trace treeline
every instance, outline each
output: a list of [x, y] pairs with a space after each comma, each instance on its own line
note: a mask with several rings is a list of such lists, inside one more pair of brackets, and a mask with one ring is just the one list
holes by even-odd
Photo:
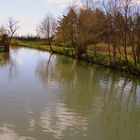
[[68, 8], [68, 12], [61, 18], [57, 21], [51, 14], [46, 15], [44, 19], [41, 22], [37, 29], [38, 35], [42, 37], [47, 39], [51, 51], [54, 52], [52, 45], [53, 40], [57, 45], [65, 47], [70, 47], [72, 51], [72, 55], [79, 59], [85, 56], [89, 59], [89, 51], [91, 55], [90, 47], [94, 45], [92, 53], [94, 54], [94, 60], [99, 57], [98, 47], [97, 47], [99, 43], [104, 45], [106, 51], [101, 54], [107, 56], [106, 58], [107, 66], [112, 67], [116, 67], [114, 68], [120, 67], [120, 69], [128, 69], [126, 70], [132, 69], [132, 71], [139, 70], [140, 66], [140, 4], [135, 0], [102, 0], [98, 3], [95, 3], [94, 0], [82, 0], [82, 6], [74, 4]]
[[140, 6], [136, 1], [130, 0], [104, 0], [98, 7], [95, 3], [81, 7], [74, 6], [70, 7], [68, 13], [61, 18], [58, 22], [58, 25], [56, 35], [56, 42], [63, 45], [72, 47], [77, 58], [81, 58], [82, 55], [87, 53], [87, 51], [90, 45], [94, 45], [94, 52], [96, 55], [96, 47], [98, 43], [105, 43], [108, 47], [107, 51], [109, 60], [112, 65], [116, 65], [118, 63], [123, 61], [124, 65], [128, 66], [131, 61], [133, 61], [134, 67], [137, 67], [140, 62]]
[[24, 36], [26, 35], [22, 36], [18, 36], [14, 37], [15, 39], [23, 41], [42, 41], [40, 40], [44, 41], [46, 40], [41, 38], [38, 36], [28, 35]]

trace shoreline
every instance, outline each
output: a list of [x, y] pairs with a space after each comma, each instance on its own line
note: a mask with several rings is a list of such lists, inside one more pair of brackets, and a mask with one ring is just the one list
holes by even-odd
[[[134, 68], [134, 67], [129, 61], [129, 64], [125, 65], [123, 61], [117, 62], [114, 64], [113, 63], [108, 61], [107, 58], [108, 56], [105, 54], [99, 54], [97, 53], [95, 58], [95, 56], [94, 52], [90, 52], [89, 50], [88, 55], [88, 59], [86, 55], [84, 55], [80, 58], [82, 59], [78, 59], [80, 61], [84, 61], [90, 64], [95, 64], [102, 67], [111, 69], [115, 71], [121, 72], [132, 75], [132, 76], [136, 76], [140, 77], [140, 69], [136, 68]], [[77, 59], [77, 58], [72, 55], [72, 48], [67, 48], [56, 46], [52, 46], [54, 51], [53, 53], [52, 51], [52, 54], [57, 54], [62, 55], [76, 59]], [[50, 51], [49, 45], [47, 48], [47, 45], [33, 45], [35, 44], [31, 45], [22, 43], [18, 45], [20, 47], [31, 48], [39, 50], [46, 51], [51, 53], [51, 49]]]

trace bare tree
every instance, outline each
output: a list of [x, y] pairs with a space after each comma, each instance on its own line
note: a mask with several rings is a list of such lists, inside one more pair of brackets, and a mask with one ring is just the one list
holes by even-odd
[[18, 21], [14, 20], [11, 18], [9, 18], [8, 22], [7, 27], [9, 31], [9, 35], [10, 39], [12, 39], [16, 32], [19, 28], [18, 23], [20, 22]]
[[50, 46], [51, 53], [52, 51], [53, 53], [52, 42], [54, 38], [56, 33], [57, 23], [55, 19], [52, 14], [48, 13], [41, 22], [39, 26], [37, 27], [37, 31], [40, 37], [44, 38], [48, 41], [48, 45]]
[[106, 29], [107, 38], [106, 38], [108, 43], [107, 43], [109, 47], [109, 56], [111, 56], [110, 53], [110, 44], [112, 48], [113, 61], [113, 65], [117, 64], [116, 63], [117, 55], [117, 48], [118, 32], [116, 24], [117, 19], [116, 18], [119, 11], [118, 10], [118, 0], [103, 0], [103, 3], [106, 14], [107, 30]]
[[9, 18], [8, 23], [4, 26], [3, 24], [0, 28], [0, 37], [1, 37], [0, 41], [0, 45], [3, 46], [6, 52], [9, 52], [9, 49], [10, 43], [15, 34], [18, 29], [19, 29], [18, 24], [19, 21], [16, 21], [11, 18]]

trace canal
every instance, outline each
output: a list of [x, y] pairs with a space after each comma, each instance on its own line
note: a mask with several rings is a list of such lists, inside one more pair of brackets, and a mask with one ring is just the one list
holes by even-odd
[[83, 62], [79, 62], [68, 57], [57, 55], [52, 55], [48, 52], [44, 52], [32, 49], [22, 48], [17, 49], [11, 49], [10, 54], [0, 54], [0, 140], [75, 140], [140, 140], [140, 80], [130, 76], [118, 72], [114, 72], [100, 67], [87, 64]]

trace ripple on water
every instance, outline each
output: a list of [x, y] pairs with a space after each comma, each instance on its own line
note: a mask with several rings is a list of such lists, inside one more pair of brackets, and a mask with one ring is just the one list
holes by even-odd
[[[43, 129], [43, 131], [52, 133], [55, 138], [60, 138], [64, 136], [64, 131], [70, 130], [75, 134], [77, 134], [81, 132], [82, 131], [87, 131], [88, 127], [88, 125], [87, 118], [78, 115], [74, 112], [73, 111], [66, 108], [65, 109], [65, 105], [59, 103], [55, 105], [57, 106], [46, 106], [41, 114], [40, 120], [41, 120], [40, 124]], [[85, 133], [84, 135], [86, 135]]]

